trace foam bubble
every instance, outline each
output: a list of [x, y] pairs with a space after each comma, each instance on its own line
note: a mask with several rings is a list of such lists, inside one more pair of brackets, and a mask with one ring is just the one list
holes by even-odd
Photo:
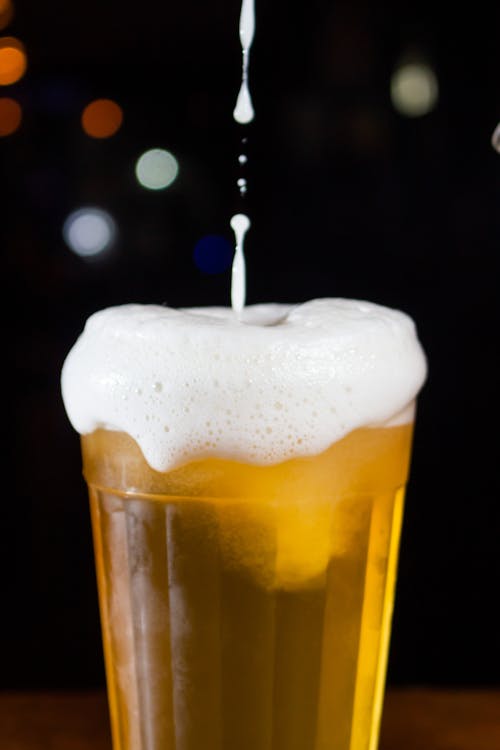
[[174, 310], [163, 306], [130, 304], [106, 309], [92, 315], [64, 363], [62, 374], [62, 396], [71, 424], [82, 435], [101, 427], [124, 431], [138, 442], [149, 465], [162, 472], [190, 460], [213, 455], [267, 465], [298, 456], [317, 454], [357, 427], [404, 423], [412, 419], [411, 406], [426, 377], [426, 363], [412, 320], [404, 313], [367, 302], [341, 299], [322, 299], [296, 306], [271, 304], [246, 307], [239, 320], [230, 308], [198, 308]]

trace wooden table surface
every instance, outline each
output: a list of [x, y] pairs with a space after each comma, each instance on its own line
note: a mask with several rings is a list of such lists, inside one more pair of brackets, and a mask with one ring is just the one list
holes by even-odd
[[[386, 697], [380, 750], [500, 750], [500, 690], [450, 690], [414, 688], [390, 689]], [[0, 750], [111, 750], [106, 698], [103, 692], [20, 693], [0, 692]]]

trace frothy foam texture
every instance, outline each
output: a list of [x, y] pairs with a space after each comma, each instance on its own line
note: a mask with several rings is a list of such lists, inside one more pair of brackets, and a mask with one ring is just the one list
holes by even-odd
[[109, 308], [92, 315], [64, 363], [62, 374], [62, 396], [71, 423], [81, 435], [102, 428], [124, 431], [136, 440], [151, 467], [163, 472], [190, 460], [213, 456], [260, 464], [268, 464], [319, 453], [356, 428], [411, 420], [411, 406], [426, 377], [426, 361], [411, 319], [404, 313], [367, 302], [342, 299], [319, 299], [298, 306], [270, 304], [247, 307], [238, 318], [230, 308], [173, 309], [161, 306], [132, 304]]

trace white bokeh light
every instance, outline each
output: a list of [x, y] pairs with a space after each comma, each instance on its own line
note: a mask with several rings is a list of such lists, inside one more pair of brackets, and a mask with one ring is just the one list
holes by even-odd
[[429, 113], [436, 105], [439, 93], [438, 81], [434, 72], [428, 64], [415, 62], [403, 64], [395, 70], [391, 79], [391, 97], [393, 105], [402, 115], [409, 117], [418, 117]]
[[492, 135], [491, 139], [491, 143], [494, 149], [499, 153], [500, 153], [500, 122], [496, 127]]
[[136, 164], [135, 171], [138, 182], [144, 187], [151, 190], [160, 190], [165, 188], [172, 184], [178, 175], [179, 168], [177, 160], [169, 151], [163, 149], [155, 148], [144, 152], [139, 158]]
[[82, 257], [92, 257], [108, 249], [114, 241], [117, 232], [115, 222], [109, 213], [101, 209], [92, 207], [86, 207], [74, 211], [66, 218], [63, 228], [63, 236], [66, 243], [71, 250]]

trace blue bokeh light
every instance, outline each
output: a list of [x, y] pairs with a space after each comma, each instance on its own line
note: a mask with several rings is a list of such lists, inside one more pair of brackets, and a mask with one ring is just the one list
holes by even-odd
[[194, 250], [194, 261], [199, 270], [207, 274], [216, 274], [224, 272], [231, 266], [234, 253], [234, 248], [228, 240], [224, 236], [218, 235], [207, 235], [199, 240], [196, 244]]

